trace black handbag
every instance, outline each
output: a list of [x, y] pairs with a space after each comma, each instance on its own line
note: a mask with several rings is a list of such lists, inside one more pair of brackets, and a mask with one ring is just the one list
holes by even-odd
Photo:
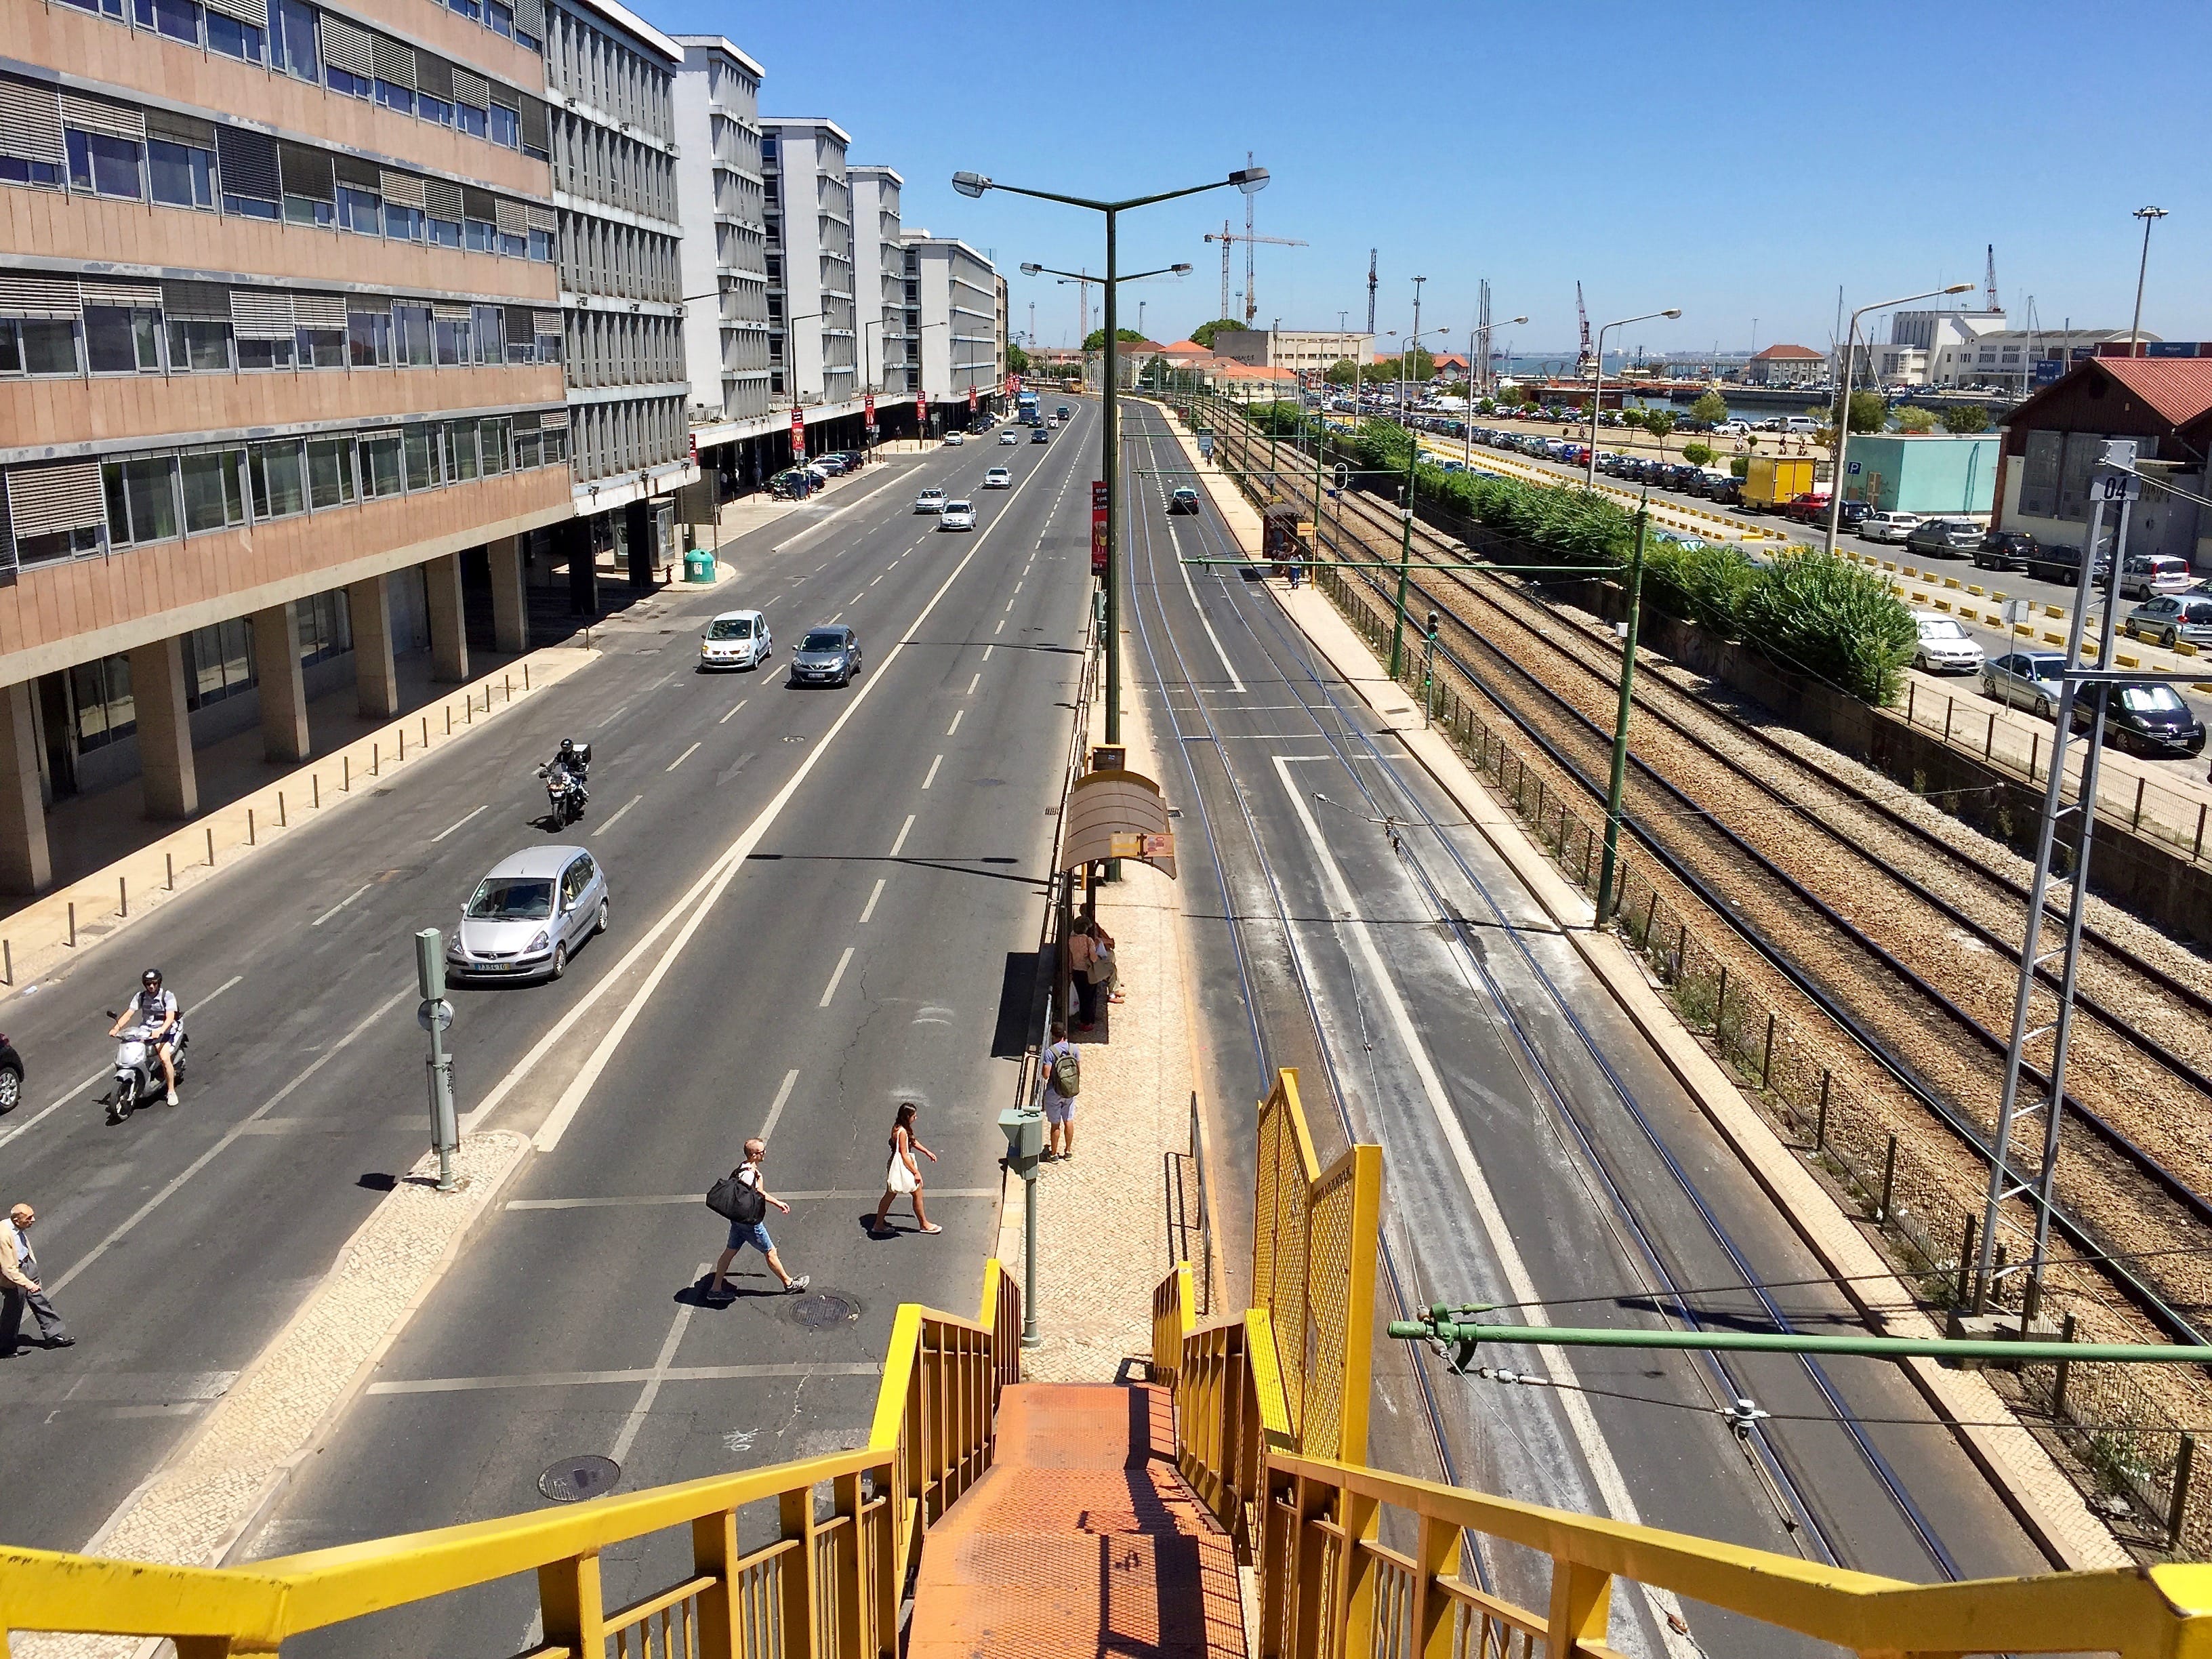
[[741, 1182], [736, 1171], [715, 1182], [705, 1198], [708, 1207], [726, 1219], [741, 1225], [757, 1225], [765, 1218], [766, 1199], [757, 1185]]

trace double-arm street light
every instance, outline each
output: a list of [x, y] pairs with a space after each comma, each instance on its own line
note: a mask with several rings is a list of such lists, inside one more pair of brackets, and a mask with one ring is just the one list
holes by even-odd
[[[1067, 282], [1099, 283], [1103, 279], [1077, 273], [1068, 273], [1033, 263], [1024, 263], [1019, 269], [1026, 276], [1053, 275], [1060, 278], [1063, 285]], [[1113, 277], [1110, 281], [1117, 283], [1133, 282], [1155, 276], [1188, 275], [1194, 268], [1190, 263], [1177, 263], [1166, 267]], [[1109, 338], [1106, 343], [1104, 374], [1110, 377], [1115, 372], [1115, 342]]]
[[1101, 212], [1105, 227], [1104, 333], [1109, 356], [1103, 386], [1101, 470], [1105, 497], [1105, 742], [1120, 742], [1119, 562], [1117, 553], [1116, 471], [1118, 459], [1115, 377], [1112, 371], [1113, 350], [1118, 331], [1116, 234], [1118, 216], [1124, 211], [1231, 185], [1249, 196], [1267, 186], [1267, 169], [1254, 167], [1232, 172], [1224, 178], [1184, 188], [1121, 200], [1104, 201], [1006, 185], [974, 173], [955, 173], [951, 182], [957, 191], [975, 198], [993, 189]]
[[1885, 301], [1858, 308], [1850, 314], [1844, 352], [1831, 483], [1831, 501], [1825, 538], [1825, 551], [1832, 556], [1835, 553], [1845, 476], [1856, 329], [1861, 317], [1869, 313], [1929, 298], [1946, 296], [1968, 291], [1973, 284], [1958, 283], [1934, 290]]
[[1680, 307], [1670, 308], [1604, 324], [1598, 331], [1593, 366], [1594, 376], [1590, 414], [1590, 435], [1586, 459], [1586, 487], [1595, 489], [1595, 456], [1598, 441], [1599, 414], [1602, 401], [1604, 343], [1606, 334], [1614, 329], [1635, 323], [1663, 317], [1671, 319], [1678, 319], [1683, 314]]
[[[1476, 357], [1478, 336], [1482, 331], [1478, 327], [1470, 327], [1467, 381], [1468, 392], [1466, 418], [1463, 422], [1463, 464], [1472, 466], [1472, 422], [1476, 395]], [[1508, 319], [1504, 326], [1526, 325], [1529, 319], [1524, 315]]]

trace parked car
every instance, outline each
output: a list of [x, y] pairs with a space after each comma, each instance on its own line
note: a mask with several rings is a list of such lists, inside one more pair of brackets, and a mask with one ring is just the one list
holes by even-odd
[[987, 489], [1011, 489], [1012, 478], [1010, 469], [1003, 466], [994, 466], [988, 470], [981, 487]]
[[1019, 443], [1018, 433], [1010, 428], [1000, 432], [998, 441], [1001, 446], [1014, 446]]
[[1717, 506], [1741, 505], [1743, 481], [1732, 474], [1724, 479], [1715, 479], [1708, 496]]
[[2122, 619], [2126, 633], [2137, 639], [2151, 640], [2169, 648], [2184, 641], [2202, 647], [2212, 645], [2212, 596], [2185, 593], [2157, 595], [2136, 606]]
[[2027, 532], [1992, 529], [1985, 534], [1973, 556], [1973, 563], [1979, 568], [2001, 571], [2014, 568], [2027, 569], [2041, 551], [2034, 537]]
[[24, 1065], [16, 1049], [4, 1035], [0, 1035], [0, 1115], [13, 1110], [21, 1101], [25, 1074]]
[[963, 499], [948, 501], [939, 516], [938, 530], [972, 532], [976, 524], [975, 511], [971, 501]]
[[1954, 618], [1934, 611], [1916, 611], [1911, 613], [1919, 635], [1911, 665], [1927, 672], [1977, 673], [1983, 670], [1986, 656], [1982, 647]]
[[2153, 757], [2198, 754], [2205, 748], [2207, 728], [2170, 684], [2154, 682], [2136, 683], [2094, 683], [2079, 688], [2073, 714], [2075, 731], [2087, 731], [2099, 701], [2106, 701], [2106, 741], [2114, 746]]
[[1751, 429], [1748, 423], [1740, 419], [1729, 418], [1715, 422], [1711, 429], [1715, 435], [1747, 436]]
[[1967, 555], [1979, 547], [1984, 532], [1981, 526], [1968, 520], [1936, 518], [1925, 520], [1908, 533], [1905, 544], [1910, 551], [1947, 558]]
[[826, 625], [809, 629], [792, 655], [789, 683], [793, 686], [808, 684], [829, 684], [843, 686], [861, 672], [861, 652], [854, 630], [848, 626]]
[[1806, 492], [1794, 497], [1783, 507], [1783, 514], [1793, 521], [1810, 525], [1826, 520], [1828, 514], [1832, 499], [1830, 492]]
[[710, 620], [701, 643], [700, 661], [701, 669], [750, 669], [763, 665], [772, 653], [772, 634], [763, 614], [757, 610], [735, 610], [719, 614]]
[[1986, 662], [1981, 672], [1984, 693], [2008, 705], [2030, 708], [2041, 718], [2051, 718], [2059, 702], [2064, 658], [2062, 653], [2040, 651], [2006, 653]]
[[447, 948], [446, 964], [449, 980], [557, 978], [562, 976], [574, 950], [608, 926], [608, 885], [605, 873], [587, 850], [574, 846], [535, 847], [503, 860], [485, 875], [461, 910], [461, 921]]
[[[2023, 554], [2027, 574], [2037, 579], [2068, 586], [2080, 586], [2081, 578], [2082, 549], [2069, 546], [2045, 547], [2039, 544]], [[2092, 579], [2094, 586], [2105, 586], [2109, 576], [2109, 555], [2100, 556], [2094, 568]]]
[[2187, 560], [2175, 556], [2151, 555], [2130, 555], [2122, 565], [2118, 591], [2121, 598], [2148, 599], [2154, 594], [2185, 592], [2196, 580]]
[[945, 494], [942, 488], [930, 487], [922, 489], [917, 495], [913, 510], [916, 514], [939, 514], [945, 509]]
[[1919, 515], [1907, 513], [1873, 511], [1869, 513], [1857, 527], [1857, 533], [1863, 539], [1880, 543], [1904, 542], [1921, 521]]

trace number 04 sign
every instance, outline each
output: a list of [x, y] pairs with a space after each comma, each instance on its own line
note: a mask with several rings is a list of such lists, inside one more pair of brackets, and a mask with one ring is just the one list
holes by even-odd
[[2093, 501], [2138, 501], [2142, 494], [2142, 479], [2134, 474], [2123, 472], [2101, 472], [2093, 476], [2089, 483], [2088, 499]]

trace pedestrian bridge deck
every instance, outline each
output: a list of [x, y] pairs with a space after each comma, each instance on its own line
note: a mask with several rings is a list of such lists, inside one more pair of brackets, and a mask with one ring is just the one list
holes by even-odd
[[917, 1575], [907, 1659], [971, 1659], [971, 1656], [1006, 1655], [1025, 1659], [1245, 1659], [1246, 1645], [1233, 1542], [1177, 1473], [1170, 1395], [1150, 1385], [1016, 1384], [1000, 1394], [993, 1468], [947, 1510], [933, 1530]]

